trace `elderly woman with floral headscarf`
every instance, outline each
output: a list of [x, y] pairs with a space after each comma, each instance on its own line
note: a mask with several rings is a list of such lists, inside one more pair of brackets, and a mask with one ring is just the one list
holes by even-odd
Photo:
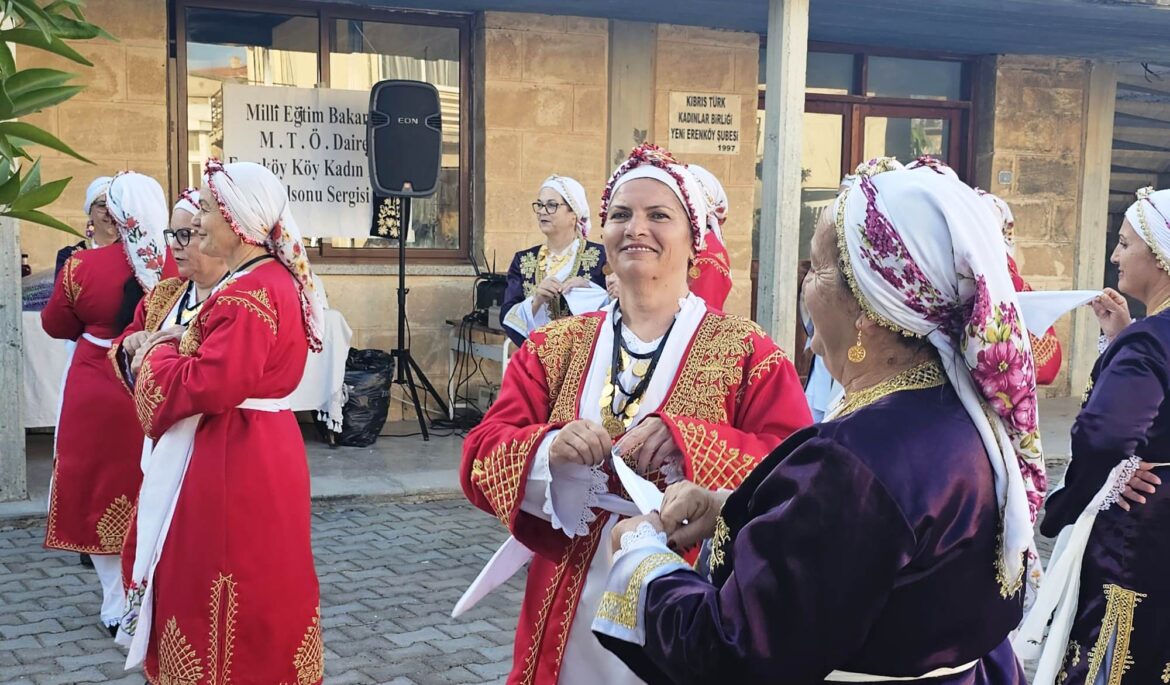
[[[1050, 385], [1055, 379], [1060, 369], [1062, 361], [1062, 351], [1054, 329], [1049, 327], [1042, 338], [1029, 333], [1030, 341], [1036, 365], [1036, 385]], [[1010, 208], [1004, 200], [997, 196], [977, 188], [976, 191], [985, 202], [990, 205], [1002, 222], [1002, 233], [1007, 254], [1008, 266], [1016, 292], [1031, 292], [1033, 288], [1020, 276], [1015, 259], [1015, 248], [1014, 217]]]
[[89, 553], [103, 586], [102, 623], [112, 631], [123, 611], [119, 556], [142, 475], [138, 465], [143, 436], [132, 401], [122, 389], [106, 357], [113, 340], [129, 324], [140, 299], [175, 268], [169, 261], [163, 237], [167, 219], [165, 195], [155, 179], [129, 171], [112, 179], [102, 197], [118, 230], [118, 242], [77, 252], [66, 260], [41, 320], [49, 336], [77, 342], [70, 361], [61, 395], [45, 547]]
[[[1170, 353], [1170, 191], [1145, 188], [1126, 212], [1111, 262], [1118, 266], [1120, 290], [1145, 304], [1148, 317], [1132, 323], [1123, 297], [1110, 288], [1092, 304], [1110, 344], [1094, 366], [1081, 410], [1071, 430], [1072, 458], [1062, 484], [1047, 499], [1041, 533], [1059, 537], [1038, 602], [1028, 617], [1016, 643], [1023, 655], [1040, 657], [1034, 683], [1078, 685], [1170, 682], [1170, 497], [1160, 485], [1170, 469]], [[1046, 627], [1048, 639], [1040, 646]]]
[[603, 246], [588, 240], [591, 225], [589, 207], [584, 189], [578, 181], [567, 176], [553, 175], [544, 181], [532, 206], [537, 217], [539, 229], [545, 235], [545, 244], [534, 246], [516, 253], [508, 271], [506, 289], [500, 315], [503, 329], [517, 346], [521, 346], [532, 332], [551, 321], [570, 315], [596, 311], [607, 299], [603, 269], [607, 260]]
[[127, 668], [144, 661], [150, 684], [186, 682], [320, 683], [324, 674], [318, 584], [310, 543], [310, 487], [304, 443], [287, 398], [301, 380], [309, 350], [321, 350], [322, 308], [283, 184], [264, 167], [251, 163], [222, 164], [211, 159], [206, 166], [194, 224], [200, 252], [225, 261], [230, 272], [184, 330], [164, 329], [142, 344], [132, 365], [134, 392], [143, 428], [156, 443], [146, 460], [136, 522], [136, 552], [119, 641], [129, 646]]
[[[827, 420], [792, 436], [765, 460], [725, 502], [685, 483], [668, 490], [660, 514], [632, 519], [614, 529], [615, 563], [593, 628], [603, 642], [649, 683], [782, 682], [787, 683], [920, 681], [938, 685], [1023, 685], [1026, 680], [1007, 639], [1020, 620], [1032, 518], [1046, 487], [1036, 421], [1034, 370], [994, 215], [949, 169], [932, 160], [905, 168], [888, 158], [863, 166], [828, 210], [835, 220], [814, 232], [804, 297], [815, 324], [812, 344], [846, 392]], [[672, 551], [667, 542], [712, 535], [710, 576], [703, 576]]]
[[497, 402], [464, 442], [462, 485], [472, 503], [500, 519], [513, 535], [456, 608], [456, 615], [532, 558], [516, 639], [510, 683], [613, 684], [639, 682], [619, 660], [603, 650], [588, 630], [600, 599], [610, 555], [604, 541], [620, 517], [640, 512], [614, 477], [620, 471], [657, 493], [656, 486], [687, 480], [711, 490], [736, 487], [764, 455], [795, 430], [811, 422], [794, 368], [786, 355], [754, 323], [717, 311], [688, 291], [686, 267], [707, 231], [705, 198], [696, 178], [666, 152], [645, 144], [614, 172], [602, 198], [603, 238], [609, 261], [622, 283], [621, 298], [595, 313], [562, 319], [534, 333], [511, 361]]

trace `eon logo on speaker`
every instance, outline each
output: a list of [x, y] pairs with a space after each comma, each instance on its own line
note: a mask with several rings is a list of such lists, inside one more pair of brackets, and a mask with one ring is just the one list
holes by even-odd
[[400, 124], [406, 124], [417, 125], [421, 122], [418, 118], [412, 117], [398, 117], [396, 121]]

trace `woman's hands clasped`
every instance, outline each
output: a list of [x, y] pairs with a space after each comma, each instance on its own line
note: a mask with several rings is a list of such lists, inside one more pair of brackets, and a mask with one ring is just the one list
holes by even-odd
[[171, 326], [149, 335], [140, 345], [134, 354], [131, 364], [131, 373], [137, 376], [146, 356], [152, 348], [158, 344], [170, 341], [178, 342], [182, 337], [186, 329], [184, 326]]

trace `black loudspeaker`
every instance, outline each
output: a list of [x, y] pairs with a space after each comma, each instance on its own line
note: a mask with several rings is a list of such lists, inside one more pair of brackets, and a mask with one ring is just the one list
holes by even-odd
[[377, 194], [389, 196], [424, 197], [432, 195], [437, 190], [441, 161], [441, 113], [438, 90], [432, 85], [424, 82], [405, 80], [385, 80], [374, 85], [371, 92], [368, 126], [368, 154], [370, 169], [371, 186]]

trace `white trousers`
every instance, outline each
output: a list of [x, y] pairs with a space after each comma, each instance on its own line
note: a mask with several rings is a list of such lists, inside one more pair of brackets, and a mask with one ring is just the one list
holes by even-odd
[[123, 613], [124, 591], [122, 579], [121, 559], [120, 555], [90, 555], [102, 587], [103, 599], [101, 611], [101, 620], [107, 626], [117, 625], [120, 621]]

